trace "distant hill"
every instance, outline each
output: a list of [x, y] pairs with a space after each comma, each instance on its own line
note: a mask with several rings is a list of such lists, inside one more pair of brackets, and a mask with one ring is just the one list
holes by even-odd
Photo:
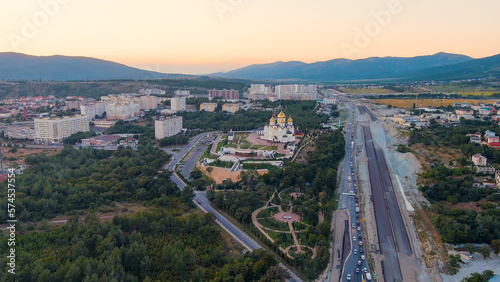
[[37, 80], [50, 81], [93, 80], [124, 79], [150, 79], [180, 77], [186, 75], [172, 74], [168, 74], [142, 70], [117, 63], [88, 57], [52, 56], [34, 56], [17, 53], [6, 52], [8, 53], [0, 53], [0, 80]]
[[500, 76], [500, 54], [493, 56], [471, 60], [461, 63], [445, 66], [429, 68], [416, 72], [410, 76], [414, 79], [423, 80], [427, 79], [440, 80], [463, 79], [470, 78], [479, 78], [491, 76]]
[[253, 65], [224, 73], [217, 73], [211, 75], [215, 76], [233, 78], [258, 79], [279, 80], [301, 80], [324, 81], [341, 81], [406, 78], [418, 74], [425, 69], [441, 67], [445, 69], [449, 66], [474, 60], [473, 58], [463, 55], [444, 53], [438, 53], [433, 55], [404, 58], [400, 57], [375, 57], [364, 59], [355, 60], [343, 59], [337, 59], [309, 64], [295, 61], [287, 62], [277, 62], [269, 64], [265, 64]]

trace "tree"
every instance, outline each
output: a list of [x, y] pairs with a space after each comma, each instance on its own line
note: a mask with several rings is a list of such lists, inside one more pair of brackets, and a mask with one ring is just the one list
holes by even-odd
[[494, 253], [498, 256], [498, 255], [500, 252], [500, 239], [495, 239], [494, 241], [493, 239], [490, 245], [492, 248]]
[[469, 276], [468, 276], [462, 279], [462, 282], [487, 282], [494, 276], [494, 272], [490, 270], [485, 270], [481, 273], [474, 272]]
[[210, 174], [213, 172], [214, 168], [209, 166], [210, 167], [207, 167], [206, 171]]
[[491, 254], [491, 249], [487, 246], [482, 246], [478, 248], [478, 252], [482, 255], [483, 255], [484, 258], [489, 258]]
[[472, 254], [478, 251], [478, 248], [474, 245], [470, 243], [468, 243], [464, 245], [464, 250], [465, 250], [471, 254]]

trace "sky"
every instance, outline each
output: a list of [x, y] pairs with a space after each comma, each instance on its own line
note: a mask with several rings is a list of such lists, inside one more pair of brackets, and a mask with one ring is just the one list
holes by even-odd
[[26, 0], [19, 1], [0, 0], [0, 52], [16, 52], [40, 56], [59, 55], [92, 57], [116, 62], [143, 69], [171, 73], [204, 74], [235, 69], [253, 64], [261, 64], [279, 61], [302, 61], [308, 63], [339, 58], [357, 59], [378, 56], [391, 56], [406, 57], [434, 54], [440, 52], [463, 54], [476, 58], [486, 57], [500, 53], [500, 23], [498, 16], [500, 1], [494, 0], [473, 1], [469, 0], [236, 0]]

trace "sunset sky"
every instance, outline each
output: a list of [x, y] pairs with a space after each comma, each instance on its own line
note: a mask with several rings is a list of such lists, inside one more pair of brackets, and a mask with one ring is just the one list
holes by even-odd
[[500, 2], [493, 0], [474, 1], [470, 0], [313, 0], [127, 0], [36, 0], [11, 1], [1, 0], [0, 21], [0, 52], [17, 52], [35, 55], [51, 55], [86, 56], [113, 61], [153, 71], [199, 74], [230, 70], [250, 64], [297, 60], [310, 63], [338, 58], [356, 59], [377, 56], [406, 56], [427, 55], [442, 52], [465, 54], [475, 58], [490, 56], [500, 53], [500, 22], [498, 18]]

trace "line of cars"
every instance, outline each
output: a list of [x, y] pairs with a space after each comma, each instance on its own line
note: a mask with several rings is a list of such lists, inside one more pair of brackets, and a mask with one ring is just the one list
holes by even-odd
[[352, 126], [351, 136], [350, 153], [350, 170], [348, 174], [348, 183], [352, 185], [350, 186], [354, 189], [350, 191], [351, 198], [353, 198], [354, 202], [355, 217], [352, 221], [352, 237], [353, 255], [357, 256], [356, 266], [355, 270], [355, 274], [348, 273], [345, 279], [349, 281], [352, 279], [352, 275], [363, 275], [368, 281], [371, 280], [371, 275], [368, 271], [367, 267], [362, 267], [364, 262], [366, 258], [364, 254], [363, 237], [362, 237], [359, 211], [359, 202], [358, 187], [355, 174], [355, 165], [354, 154], [356, 150], [354, 140], [356, 126], [355, 122]]

